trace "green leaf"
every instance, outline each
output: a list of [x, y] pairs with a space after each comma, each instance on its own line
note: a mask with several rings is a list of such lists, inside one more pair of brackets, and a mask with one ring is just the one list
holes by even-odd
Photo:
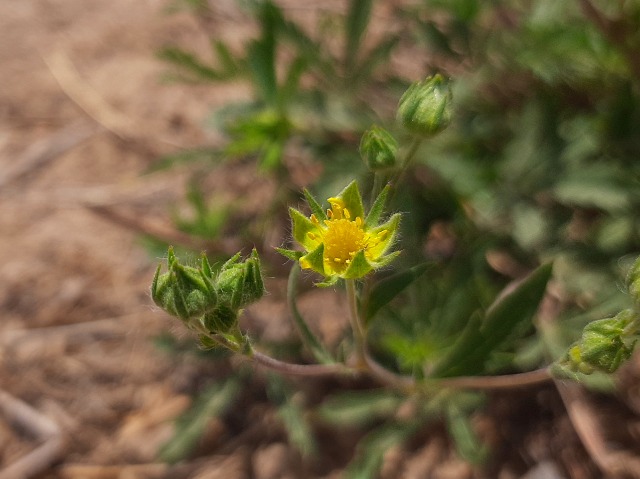
[[461, 458], [473, 464], [482, 464], [488, 458], [489, 450], [487, 446], [480, 441], [472, 427], [469, 416], [461, 411], [455, 401], [448, 403], [446, 412], [447, 416], [447, 424], [449, 433], [455, 444], [457, 450]]
[[206, 163], [210, 166], [216, 163], [219, 163], [225, 160], [225, 156], [222, 151], [209, 148], [196, 148], [162, 156], [158, 160], [153, 162], [146, 170], [145, 173], [150, 173], [167, 169], [185, 164], [198, 163]]
[[279, 103], [282, 107], [287, 104], [297, 92], [299, 85], [299, 81], [307, 66], [307, 60], [303, 57], [297, 57], [290, 65], [283, 84], [279, 92]]
[[373, 2], [372, 0], [351, 0], [348, 13], [346, 20], [346, 46], [345, 63], [348, 67], [354, 65], [355, 61], [360, 45], [362, 39], [369, 23]]
[[230, 78], [240, 71], [241, 67], [239, 63], [235, 58], [225, 43], [216, 39], [212, 41], [212, 47], [220, 64], [221, 64], [224, 75]]
[[265, 2], [260, 13], [260, 21], [262, 29], [262, 34], [261, 38], [250, 43], [248, 50], [248, 64], [253, 76], [254, 81], [262, 95], [264, 101], [270, 105], [275, 106], [277, 99], [276, 56], [276, 22], [279, 16], [279, 11], [275, 5], [270, 2]]
[[295, 447], [300, 452], [303, 457], [313, 456], [317, 450], [316, 442], [310, 425], [306, 418], [302, 409], [295, 401], [290, 399], [284, 402], [278, 409], [278, 414], [284, 425], [289, 439], [289, 443]]
[[431, 372], [433, 377], [445, 377], [477, 374], [483, 371], [484, 365], [491, 354], [516, 332], [522, 331], [523, 327], [530, 323], [542, 300], [552, 271], [552, 264], [544, 264], [519, 283], [513, 290], [501, 295], [483, 317], [478, 314], [473, 315], [458, 339]]
[[375, 46], [367, 56], [356, 69], [354, 76], [358, 81], [364, 81], [371, 76], [376, 67], [387, 62], [392, 52], [399, 42], [399, 38], [394, 36], [394, 37], [385, 39]]
[[207, 427], [209, 418], [224, 414], [234, 402], [240, 388], [240, 382], [239, 378], [232, 377], [222, 384], [217, 383], [209, 387], [200, 395], [195, 404], [183, 417], [178, 420], [176, 433], [173, 438], [160, 449], [160, 458], [169, 463], [175, 463], [189, 456]]
[[157, 53], [157, 57], [173, 65], [188, 76], [182, 79], [188, 81], [205, 81], [216, 82], [227, 78], [222, 72], [203, 63], [194, 55], [178, 47], [171, 46], [163, 48]]
[[381, 426], [366, 436], [358, 445], [355, 458], [347, 467], [344, 475], [345, 479], [369, 479], [377, 477], [383, 462], [384, 455], [390, 448], [400, 445], [414, 433], [419, 424], [415, 422], [410, 424], [404, 423], [392, 423]]
[[342, 427], [347, 426], [364, 427], [381, 418], [385, 418], [394, 413], [402, 402], [402, 398], [387, 390], [372, 390], [368, 391], [348, 392], [335, 394], [324, 401], [317, 410], [320, 419], [332, 425]]
[[434, 265], [431, 263], [422, 263], [401, 272], [394, 274], [379, 281], [373, 285], [368, 295], [364, 311], [365, 322], [369, 322], [379, 310], [390, 302], [407, 287], [417, 279], [428, 269]]

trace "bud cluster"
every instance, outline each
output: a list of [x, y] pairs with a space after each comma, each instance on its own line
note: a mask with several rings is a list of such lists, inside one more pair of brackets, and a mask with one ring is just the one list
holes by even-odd
[[222, 266], [219, 272], [215, 276], [205, 254], [202, 254], [199, 267], [186, 266], [180, 263], [174, 254], [173, 249], [169, 248], [167, 257], [168, 271], [161, 274], [162, 265], [158, 265], [151, 289], [152, 297], [155, 303], [169, 314], [180, 319], [190, 328], [200, 332], [206, 331], [211, 334], [226, 333], [231, 331], [236, 327], [240, 310], [261, 298], [265, 291], [257, 252], [253, 250], [249, 258], [242, 262], [239, 252]]
[[580, 340], [570, 347], [566, 354], [556, 365], [556, 369], [561, 376], [572, 375], [577, 372], [584, 374], [590, 374], [596, 371], [611, 373], [615, 372], [624, 361], [630, 358], [636, 341], [630, 333], [629, 328], [637, 319], [637, 315], [635, 311], [628, 309], [622, 311], [613, 317], [595, 321], [587, 325], [584, 329]]

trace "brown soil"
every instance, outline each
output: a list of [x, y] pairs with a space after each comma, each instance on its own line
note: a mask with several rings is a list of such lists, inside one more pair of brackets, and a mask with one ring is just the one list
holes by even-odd
[[[152, 305], [148, 291], [156, 261], [140, 241], [140, 228], [171, 233], [167, 209], [181, 199], [185, 172], [178, 170], [145, 175], [146, 168], [162, 154], [221, 140], [216, 133], [201, 127], [212, 108], [248, 94], [244, 87], [236, 85], [213, 87], [161, 83], [165, 67], [154, 58], [155, 50], [176, 40], [204, 53], [210, 47], [203, 26], [186, 13], [163, 14], [164, 2], [132, 0], [26, 0], [0, 3], [0, 353], [0, 390], [24, 402], [57, 425], [65, 440], [58, 459], [36, 477], [73, 479], [92, 478], [253, 478], [338, 477], [353, 454], [357, 434], [318, 427], [319, 456], [305, 461], [292, 446], [265, 391], [264, 375], [253, 376], [229, 416], [211, 420], [194, 456], [175, 466], [164, 465], [156, 453], [174, 432], [173, 419], [188, 409], [194, 393], [230, 372], [230, 361], [215, 361], [193, 354], [168, 354], [153, 341], [167, 330], [188, 341], [185, 331]], [[640, 477], [636, 454], [629, 450], [639, 437], [638, 364], [623, 371], [620, 399], [596, 396], [571, 387], [565, 401], [575, 405], [570, 415], [553, 385], [491, 396], [486, 412], [478, 415], [476, 428], [495, 452], [489, 466], [473, 468], [456, 456], [440, 424], [421, 434], [404, 449], [387, 451], [382, 476], [416, 478], [524, 477], [535, 478], [597, 478], [625, 468], [632, 477]], [[271, 341], [285, 341], [293, 332], [288, 323], [272, 319], [286, 316], [281, 279], [271, 280], [272, 295], [247, 315], [246, 324]], [[24, 427], [16, 427], [11, 410], [0, 416], [0, 478], [3, 470], [38, 447], [40, 441]], [[324, 336], [331, 340], [341, 328], [335, 310], [343, 306], [332, 291], [313, 292], [301, 298], [301, 307], [316, 314]], [[255, 199], [270, 193], [270, 185], [235, 166], [216, 179], [221, 196], [252, 191]], [[215, 2], [218, 17], [209, 26], [234, 41], [242, 38], [249, 27], [230, 0]], [[315, 398], [346, 383], [297, 379], [293, 385]], [[575, 431], [592, 440], [587, 453]]]

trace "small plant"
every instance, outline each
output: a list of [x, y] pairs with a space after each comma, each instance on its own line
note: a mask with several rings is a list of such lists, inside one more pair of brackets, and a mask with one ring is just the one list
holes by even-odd
[[[352, 181], [323, 205], [310, 191], [304, 190], [309, 212], [289, 208], [294, 246], [276, 249], [293, 263], [288, 296], [291, 313], [306, 349], [316, 359], [314, 364], [288, 362], [261, 351], [259, 338], [253, 338], [239, 327], [238, 318], [244, 308], [262, 298], [264, 290], [260, 261], [255, 250], [243, 262], [237, 254], [214, 273], [204, 253], [197, 267], [183, 265], [169, 249], [167, 273], [158, 268], [151, 288], [155, 303], [199, 335], [202, 347], [227, 349], [271, 370], [290, 375], [359, 377], [368, 376], [380, 384], [382, 390], [331, 397], [321, 409], [327, 421], [364, 423], [374, 415], [389, 416], [404, 399], [416, 398], [411, 419], [390, 418], [360, 443], [361, 453], [347, 471], [375, 471], [380, 464], [380, 450], [409, 438], [436, 416], [444, 417], [462, 456], [472, 461], [481, 461], [488, 453], [475, 437], [468, 418], [481, 401], [475, 390], [516, 387], [559, 378], [581, 380], [589, 374], [611, 374], [630, 356], [635, 347], [640, 321], [640, 260], [633, 266], [627, 284], [633, 304], [610, 318], [593, 321], [585, 326], [581, 337], [555, 361], [519, 373], [517, 348], [522, 342], [537, 337], [535, 316], [552, 276], [552, 262], [542, 263], [501, 291], [490, 286], [484, 266], [488, 239], [465, 222], [467, 243], [457, 248], [467, 255], [456, 258], [460, 266], [437, 272], [438, 262], [424, 257], [422, 239], [410, 236], [419, 233], [417, 212], [409, 210], [387, 214], [410, 186], [409, 176], [418, 147], [448, 126], [452, 116], [452, 97], [448, 80], [437, 75], [411, 85], [398, 104], [398, 121], [406, 128], [399, 142], [389, 131], [376, 126], [364, 133], [359, 150], [371, 176], [364, 184], [371, 186], [371, 194], [363, 199], [358, 181]], [[345, 334], [346, 349], [333, 350], [321, 341], [296, 307], [296, 281], [302, 269], [317, 277], [317, 287], [345, 287], [350, 328]], [[367, 414], [357, 414], [359, 404]]]

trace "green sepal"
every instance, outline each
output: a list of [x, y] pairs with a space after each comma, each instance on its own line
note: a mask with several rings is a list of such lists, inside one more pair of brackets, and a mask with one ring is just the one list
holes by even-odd
[[276, 251], [287, 258], [296, 261], [298, 261], [305, 253], [301, 251], [293, 250], [283, 248], [275, 247]]
[[324, 244], [321, 243], [319, 246], [309, 253], [305, 255], [300, 258], [300, 264], [303, 269], [311, 269], [316, 272], [324, 276], [325, 275], [324, 262]]
[[381, 257], [374, 261], [370, 261], [370, 263], [374, 269], [378, 269], [387, 266], [397, 258], [403, 251], [395, 251]]
[[213, 279], [213, 274], [211, 266], [205, 253], [203, 251], [201, 254], [201, 270], [203, 274], [206, 278]]
[[309, 191], [305, 188], [303, 192], [307, 202], [312, 212], [320, 222], [321, 221], [328, 219], [325, 211], [317, 200], [313, 197]]
[[334, 286], [338, 281], [340, 277], [336, 275], [331, 275], [333, 276], [327, 276], [324, 281], [318, 283], [314, 283], [315, 286], [321, 288], [325, 288]]
[[293, 208], [289, 208], [289, 213], [292, 220], [293, 238], [299, 243], [308, 251], [315, 249], [318, 245], [318, 241], [312, 240], [307, 234], [318, 230], [318, 226], [312, 222], [312, 221], [297, 210]]
[[[384, 230], [387, 230], [387, 236], [377, 245], [369, 249], [370, 256], [374, 258], [381, 256], [393, 246], [397, 234], [397, 230], [401, 219], [401, 213], [397, 213], [392, 215], [387, 222], [374, 228], [372, 228], [369, 232], [372, 236]], [[374, 260], [379, 262], [379, 259]]]
[[373, 270], [373, 266], [367, 259], [363, 250], [359, 250], [354, 256], [351, 262], [348, 267], [345, 271], [341, 276], [346, 279], [356, 279], [360, 278], [364, 276]]
[[349, 212], [353, 220], [357, 217], [364, 218], [364, 208], [361, 195], [359, 191], [357, 182], [354, 180], [336, 197], [340, 198], [344, 202], [344, 206]]
[[229, 331], [237, 324], [238, 316], [238, 311], [224, 304], [221, 304], [212, 311], [206, 313], [202, 318], [202, 322], [207, 330], [212, 334], [225, 333]]
[[388, 184], [380, 193], [375, 200], [365, 220], [365, 229], [371, 229], [375, 227], [378, 223], [384, 210], [385, 205], [388, 195], [390, 188]]

